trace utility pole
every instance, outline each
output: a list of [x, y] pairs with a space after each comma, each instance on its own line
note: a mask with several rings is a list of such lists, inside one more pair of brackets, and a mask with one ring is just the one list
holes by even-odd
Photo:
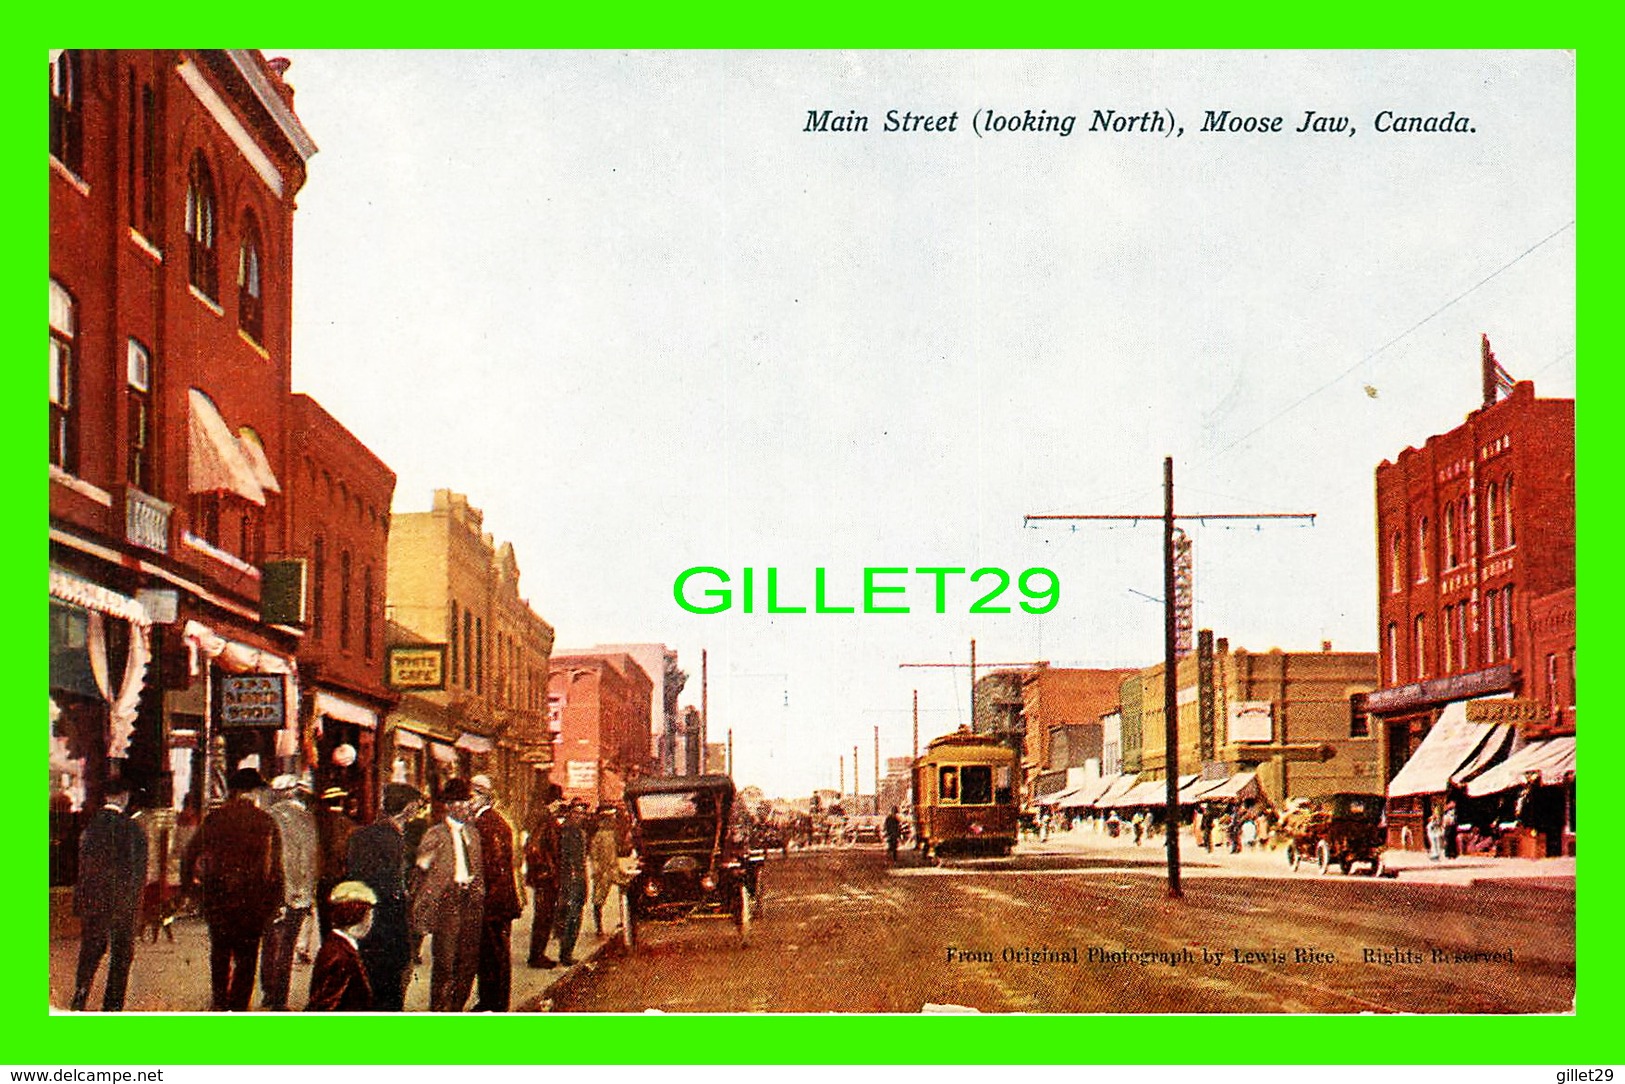
[[708, 751], [708, 662], [706, 649], [702, 649], [702, 693], [700, 738], [699, 747], [699, 771], [695, 774], [703, 774], [707, 771]]
[[845, 801], [845, 761], [844, 754], [840, 754], [839, 759], [838, 793], [840, 793], [841, 801], [844, 807]]
[[733, 731], [730, 726], [727, 731], [726, 767], [727, 773], [732, 778], [734, 771]]
[[919, 756], [919, 716], [918, 689], [913, 691], [913, 721], [912, 744], [912, 759], [917, 761]]
[[879, 728], [877, 724], [874, 728], [874, 775], [875, 812], [877, 815], [880, 811], [879, 799], [881, 779], [880, 762], [880, 749]]
[[858, 756], [858, 747], [855, 743], [853, 753], [853, 762], [854, 770], [853, 781], [854, 785], [853, 796], [853, 807], [856, 814], [861, 803], [861, 787]]
[[1213, 513], [1175, 516], [1173, 460], [1171, 456], [1164, 459], [1164, 504], [1162, 515], [1036, 514], [1024, 517], [1024, 523], [1049, 520], [1163, 520], [1164, 596], [1164, 727], [1166, 791], [1165, 831], [1167, 851], [1168, 897], [1181, 898], [1179, 847], [1179, 759], [1177, 702], [1178, 625], [1176, 591], [1176, 520], [1305, 519], [1314, 522], [1314, 513], [1272, 513], [1250, 514]]

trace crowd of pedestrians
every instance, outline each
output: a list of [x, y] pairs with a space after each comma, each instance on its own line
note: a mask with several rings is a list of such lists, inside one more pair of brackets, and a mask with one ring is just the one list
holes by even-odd
[[[308, 777], [281, 775], [267, 784], [254, 767], [242, 767], [228, 777], [228, 800], [205, 817], [180, 857], [181, 889], [194, 900], [207, 928], [212, 1010], [245, 1012], [252, 1002], [257, 971], [263, 1009], [289, 1010], [296, 962], [311, 964], [305, 1010], [402, 1012], [415, 963], [423, 963], [427, 938], [430, 1011], [443, 1012], [479, 1011], [508, 1012], [512, 998], [512, 925], [523, 914], [527, 887], [534, 905], [527, 960], [532, 968], [571, 966], [589, 898], [595, 932], [601, 934], [610, 889], [626, 882], [620, 862], [627, 844], [614, 807], [566, 801], [551, 783], [522, 836], [497, 806], [491, 780], [483, 775], [445, 781], [432, 808], [427, 795], [404, 783], [385, 784], [373, 823], [360, 827], [344, 812], [348, 795], [334, 787], [316, 798]], [[109, 960], [101, 1010], [122, 1011], [149, 872], [147, 835], [130, 812], [130, 788], [115, 780], [105, 788], [105, 802], [81, 834], [75, 904], [82, 932], [71, 1009], [85, 1011], [103, 957]], [[556, 936], [558, 959], [546, 954]]]

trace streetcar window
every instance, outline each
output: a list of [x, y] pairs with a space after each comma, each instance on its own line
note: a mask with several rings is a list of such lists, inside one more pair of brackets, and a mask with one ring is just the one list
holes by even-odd
[[1011, 768], [1007, 766], [998, 767], [994, 798], [995, 804], [1006, 805], [1011, 802]]
[[970, 805], [985, 805], [993, 803], [993, 779], [991, 766], [967, 766], [961, 769], [961, 783], [962, 791], [961, 804]]
[[692, 792], [643, 794], [635, 799], [638, 817], [643, 820], [675, 819], [711, 813], [713, 808], [708, 796]]
[[940, 769], [939, 784], [939, 800], [946, 803], [957, 803], [959, 800], [958, 769], [954, 767], [944, 767]]

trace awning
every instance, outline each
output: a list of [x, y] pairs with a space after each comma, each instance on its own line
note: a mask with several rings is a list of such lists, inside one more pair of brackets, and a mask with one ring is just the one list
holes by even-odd
[[1086, 808], [1092, 805], [1123, 777], [1119, 776], [1105, 776], [1087, 781], [1084, 785], [1067, 793], [1056, 806], [1062, 809]]
[[[52, 567], [49, 571], [49, 596], [86, 610], [85, 642], [82, 653], [96, 691], [109, 707], [108, 757], [127, 758], [151, 656], [149, 617], [141, 604], [119, 593]], [[115, 687], [109, 674], [104, 614], [129, 622], [130, 634], [124, 673]], [[52, 661], [56, 661], [57, 653], [53, 644]]]
[[188, 474], [190, 493], [226, 492], [235, 493], [257, 505], [264, 506], [267, 498], [256, 471], [237, 436], [233, 434], [210, 398], [202, 391], [192, 387], [189, 392]]
[[144, 607], [138, 601], [54, 567], [49, 569], [49, 593], [51, 597], [143, 626], [149, 626], [151, 621]]
[[367, 729], [375, 729], [377, 725], [377, 712], [358, 703], [325, 691], [317, 691], [315, 695], [314, 714]]
[[1167, 785], [1165, 780], [1155, 779], [1142, 782], [1118, 796], [1106, 799], [1101, 802], [1102, 806], [1125, 807], [1166, 805], [1166, 793]]
[[1138, 786], [1138, 774], [1124, 774], [1118, 776], [1104, 789], [1088, 803], [1092, 806], [1098, 808], [1106, 808], [1115, 804], [1117, 798]]
[[1499, 764], [1482, 773], [1468, 784], [1467, 791], [1470, 796], [1477, 797], [1520, 787], [1530, 782], [1545, 786], [1560, 785], [1575, 772], [1576, 738], [1571, 736], [1554, 738], [1525, 745]]
[[282, 490], [273, 470], [258, 434], [250, 427], [244, 426], [238, 430], [238, 443], [250, 466], [256, 480], [264, 491], [281, 494]]
[[425, 740], [420, 736], [410, 731], [398, 728], [394, 733], [394, 743], [397, 748], [420, 750], [425, 747]]
[[1468, 782], [1502, 755], [1514, 738], [1515, 728], [1510, 724], [1477, 723], [1468, 721], [1466, 715], [1467, 700], [1448, 704], [1417, 750], [1389, 784], [1388, 795], [1389, 799], [1415, 795], [1444, 793], [1451, 784]]
[[1263, 798], [1263, 791], [1257, 781], [1256, 772], [1241, 772], [1219, 781], [1209, 789], [1195, 788], [1190, 801], [1195, 802], [1247, 800]]
[[1035, 804], [1043, 806], [1058, 806], [1063, 799], [1079, 792], [1083, 788], [1071, 788], [1056, 791], [1039, 797], [1035, 799]]
[[450, 746], [440, 742], [432, 742], [429, 747], [434, 759], [444, 764], [455, 765], [457, 761], [456, 751]]
[[480, 735], [465, 732], [460, 735], [455, 744], [457, 748], [479, 755], [488, 754], [493, 750], [494, 746], [490, 739]]

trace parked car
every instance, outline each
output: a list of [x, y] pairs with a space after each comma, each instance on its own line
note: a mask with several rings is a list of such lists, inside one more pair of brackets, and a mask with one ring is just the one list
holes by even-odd
[[629, 782], [625, 790], [637, 863], [623, 894], [622, 939], [629, 951], [635, 948], [650, 922], [681, 922], [693, 918], [729, 918], [736, 926], [741, 944], [748, 942], [752, 922], [761, 910], [761, 872], [766, 853], [753, 847], [747, 831], [735, 830], [731, 817], [734, 795], [733, 781], [725, 774], [681, 777], [646, 777]]
[[1387, 841], [1384, 823], [1385, 798], [1381, 795], [1362, 793], [1339, 793], [1322, 797], [1302, 800], [1287, 810], [1280, 829], [1287, 838], [1286, 855], [1288, 864], [1296, 871], [1305, 860], [1313, 860], [1323, 875], [1335, 864], [1348, 875], [1356, 864], [1369, 864], [1368, 873], [1379, 877], [1383, 868], [1382, 852]]
[[856, 816], [850, 819], [846, 827], [846, 838], [849, 843], [879, 843], [883, 841], [883, 822], [881, 818], [869, 816]]

